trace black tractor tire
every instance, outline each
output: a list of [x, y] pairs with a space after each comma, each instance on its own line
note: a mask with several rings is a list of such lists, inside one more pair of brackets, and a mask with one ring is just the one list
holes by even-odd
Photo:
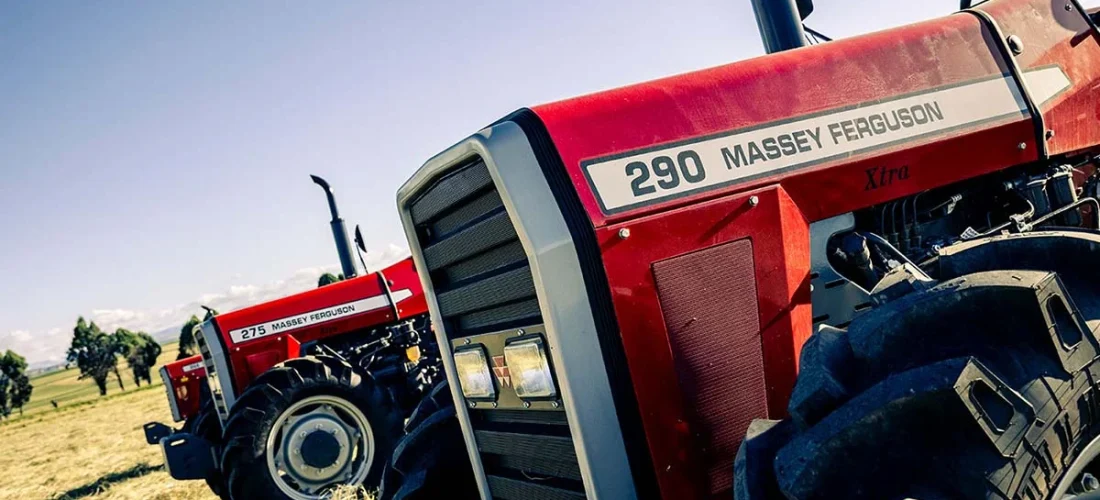
[[[361, 375], [343, 360], [328, 356], [309, 356], [288, 360], [270, 369], [255, 380], [233, 405], [223, 435], [223, 451], [221, 457], [221, 469], [226, 477], [229, 497], [236, 500], [263, 498], [268, 499], [289, 498], [276, 483], [282, 478], [272, 477], [267, 464], [267, 443], [269, 435], [278, 418], [296, 402], [312, 396], [325, 395], [341, 398], [360, 410], [369, 422], [374, 440], [373, 460], [361, 486], [369, 491], [379, 487], [384, 470], [402, 429], [402, 415], [389, 393], [368, 375]], [[306, 496], [321, 497], [324, 491]]]
[[386, 472], [380, 497], [384, 500], [422, 500], [446, 498], [459, 499], [473, 499], [479, 496], [471, 465], [447, 381], [443, 380], [424, 397], [411, 414], [405, 425], [406, 434], [397, 445]]
[[[212, 401], [207, 400], [193, 420], [193, 424], [188, 432], [203, 438], [207, 440], [213, 448], [214, 457], [221, 457], [222, 430], [220, 422]], [[215, 463], [215, 468], [205, 479], [208, 486], [215, 495], [223, 499], [228, 499], [225, 481], [219, 467]]]
[[1071, 265], [1096, 268], [1094, 261], [1055, 262], [1063, 259], [1009, 259], [1025, 270], [987, 270], [997, 262], [991, 256], [962, 265], [958, 258], [931, 288], [915, 291], [857, 317], [846, 330], [826, 328], [814, 334], [802, 349], [799, 376], [789, 404], [790, 417], [781, 422], [758, 421], [751, 427], [735, 463], [735, 494], [738, 500], [784, 499], [1049, 499], [1085, 446], [1100, 434], [1100, 344], [1095, 333], [1100, 320], [1100, 282], [1075, 276], [1065, 281], [1055, 272]]

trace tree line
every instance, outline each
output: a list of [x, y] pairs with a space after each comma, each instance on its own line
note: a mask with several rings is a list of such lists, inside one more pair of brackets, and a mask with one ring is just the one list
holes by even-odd
[[109, 377], [113, 374], [121, 390], [126, 390], [118, 366], [119, 358], [125, 360], [131, 372], [134, 383], [139, 387], [143, 379], [147, 383], [152, 383], [150, 372], [161, 352], [161, 346], [146, 332], [135, 332], [122, 328], [117, 329], [114, 333], [103, 332], [95, 322], [87, 322], [83, 317], [79, 317], [73, 331], [73, 340], [67, 352], [68, 361], [76, 364], [80, 371], [80, 379], [91, 378], [96, 384], [101, 395], [106, 395]]
[[9, 417], [13, 409], [18, 409], [21, 416], [23, 412], [23, 407], [30, 399], [33, 387], [26, 373], [27, 365], [25, 358], [8, 349], [0, 358], [0, 418]]

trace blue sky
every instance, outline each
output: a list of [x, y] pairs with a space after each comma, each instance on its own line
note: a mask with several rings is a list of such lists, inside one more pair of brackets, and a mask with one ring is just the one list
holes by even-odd
[[[362, 224], [375, 261], [396, 258], [405, 245], [395, 210], [394, 191], [426, 158], [516, 108], [752, 57], [763, 53], [748, 0], [529, 2], [27, 2], [0, 0], [0, 317], [0, 350], [13, 347], [35, 362], [62, 358], [75, 318], [83, 313], [110, 328], [123, 326], [153, 331], [181, 323], [202, 302], [230, 309], [311, 287], [318, 272], [336, 265], [322, 192], [308, 181], [307, 173], [323, 175], [334, 185], [347, 222]], [[820, 0], [809, 25], [836, 38], [950, 13], [958, 2]]]

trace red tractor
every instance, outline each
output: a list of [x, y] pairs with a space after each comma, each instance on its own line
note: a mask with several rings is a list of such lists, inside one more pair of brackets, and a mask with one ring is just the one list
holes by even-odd
[[1100, 188], [1100, 29], [1076, 0], [991, 0], [944, 18], [802, 48], [809, 1], [757, 0], [758, 21], [771, 55], [517, 111], [431, 158], [398, 192], [398, 206], [428, 302], [454, 403], [412, 430], [423, 457], [395, 457], [383, 491], [385, 497], [461, 497], [441, 476], [449, 463], [470, 458], [478, 497], [511, 499], [650, 498], [825, 499], [1067, 498], [1095, 491], [1100, 430], [1100, 233], [1097, 229]]
[[376, 488], [408, 416], [440, 375], [440, 359], [431, 333], [423, 293], [411, 258], [378, 270], [361, 274], [353, 261], [344, 222], [339, 216], [331, 189], [323, 179], [312, 177], [326, 191], [345, 280], [277, 300], [218, 315], [210, 314], [194, 332], [208, 386], [208, 403], [198, 418], [216, 428], [212, 433], [202, 432], [196, 427], [160, 439], [168, 469], [175, 479], [205, 479], [222, 498], [320, 498], [336, 485], [347, 484]]

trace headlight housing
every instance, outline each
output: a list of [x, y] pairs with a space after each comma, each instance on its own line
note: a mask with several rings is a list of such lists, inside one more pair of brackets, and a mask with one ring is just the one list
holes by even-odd
[[517, 396], [521, 398], [548, 398], [557, 396], [557, 390], [552, 375], [549, 361], [543, 339], [538, 336], [534, 337], [517, 339], [507, 344], [504, 349], [505, 362], [508, 368]]
[[455, 350], [454, 359], [459, 380], [464, 396], [469, 399], [492, 399], [496, 397], [496, 390], [488, 363], [488, 359], [482, 346], [479, 345]]

